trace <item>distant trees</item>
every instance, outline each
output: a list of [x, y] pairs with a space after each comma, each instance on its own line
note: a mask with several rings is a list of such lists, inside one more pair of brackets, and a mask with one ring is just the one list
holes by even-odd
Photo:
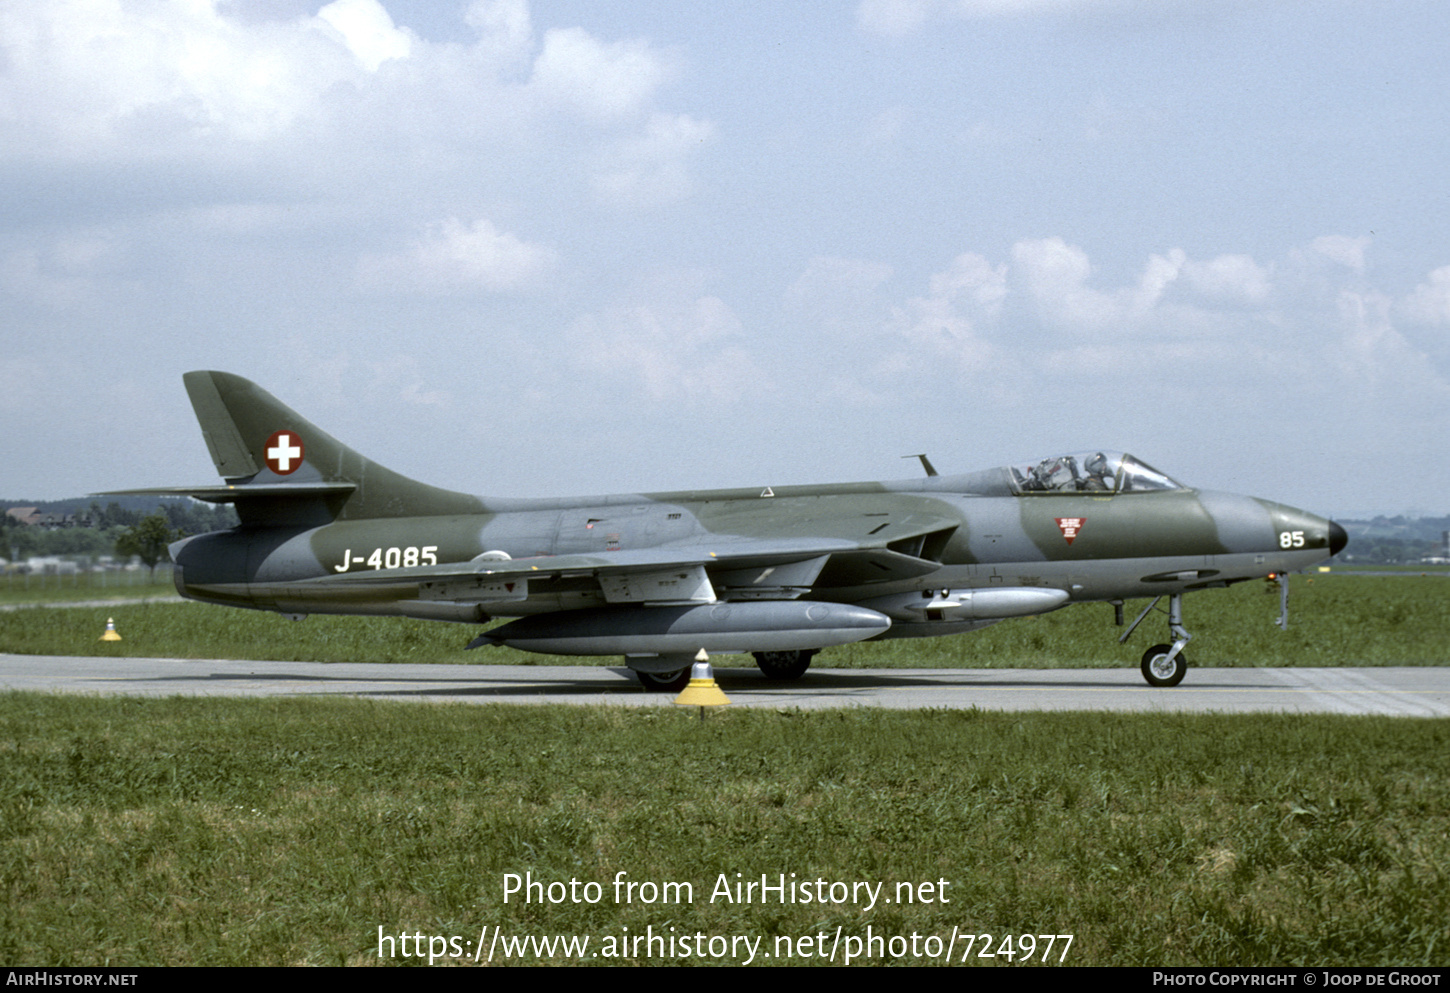
[[[165, 498], [153, 501], [148, 510], [144, 498], [126, 497], [123, 502], [110, 501], [104, 506], [93, 500], [87, 505], [79, 499], [45, 502], [38, 501], [0, 500], [0, 558], [22, 562], [30, 557], [67, 556], [89, 556], [93, 558], [119, 553], [126, 556], [139, 553], [119, 551], [117, 544], [123, 533], [138, 526], [148, 515], [157, 516], [172, 530], [174, 538], [237, 527], [238, 518], [232, 505], [214, 505], [185, 498]], [[39, 505], [46, 513], [75, 514], [89, 522], [70, 527], [50, 528], [27, 525], [2, 512], [6, 507]]]
[[103, 509], [96, 501], [92, 501], [89, 510], [96, 528], [103, 530], [116, 527], [130, 527], [136, 525], [141, 519], [143, 515], [140, 511], [124, 509], [119, 503], [112, 501]]
[[188, 499], [168, 501], [157, 509], [164, 512], [170, 525], [187, 535], [192, 535], [233, 528], [239, 523], [234, 509], [230, 504], [216, 505]]
[[167, 545], [183, 537], [182, 531], [170, 527], [166, 515], [158, 512], [144, 518], [134, 526], [123, 531], [115, 541], [115, 551], [120, 555], [128, 557], [134, 555], [139, 556], [154, 576], [154, 567], [168, 556]]

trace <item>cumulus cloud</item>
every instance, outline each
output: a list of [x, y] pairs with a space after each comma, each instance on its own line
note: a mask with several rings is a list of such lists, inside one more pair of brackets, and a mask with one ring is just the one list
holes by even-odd
[[1197, 326], [1199, 316], [1215, 308], [1248, 307], [1263, 303], [1270, 295], [1272, 270], [1243, 255], [1223, 255], [1203, 261], [1193, 260], [1179, 247], [1149, 257], [1135, 285], [1107, 290], [1090, 285], [1094, 270], [1086, 252], [1058, 238], [1019, 241], [1012, 248], [1012, 274], [1025, 302], [1046, 326], [1073, 333], [1123, 335], [1173, 323]]
[[893, 275], [892, 267], [871, 261], [830, 257], [819, 257], [811, 260], [806, 269], [788, 288], [785, 295], [785, 307], [794, 324], [820, 326], [836, 339], [859, 337], [872, 329], [872, 311], [879, 307], [875, 300], [877, 289]]
[[575, 108], [596, 119], [607, 120], [639, 112], [669, 75], [667, 64], [643, 41], [602, 43], [580, 28], [552, 30], [546, 33], [543, 47], [534, 64], [533, 80], [543, 94]]
[[861, 0], [857, 10], [857, 22], [860, 27], [873, 33], [896, 37], [905, 36], [920, 27], [940, 5], [936, 0]]
[[1264, 302], [1270, 294], [1272, 267], [1259, 265], [1248, 255], [1220, 255], [1205, 262], [1195, 262], [1184, 258], [1183, 275], [1194, 291], [1207, 299], [1233, 304], [1252, 305]]
[[980, 370], [987, 368], [996, 354], [989, 336], [1000, 320], [1002, 304], [1008, 293], [1005, 264], [994, 266], [983, 256], [967, 253], [957, 257], [948, 269], [931, 277], [927, 295], [912, 298], [894, 311], [887, 325], [888, 332], [902, 337], [933, 360], [945, 358], [964, 367]]
[[474, 0], [464, 14], [465, 23], [474, 28], [480, 37], [476, 47], [488, 54], [492, 62], [505, 65], [522, 63], [530, 56], [533, 43], [531, 14], [527, 0]]
[[[678, 200], [690, 191], [689, 160], [713, 129], [707, 120], [658, 107], [660, 92], [676, 76], [673, 58], [641, 39], [603, 40], [578, 27], [549, 30], [537, 39], [526, 0], [477, 0], [462, 16], [477, 35], [469, 44], [428, 42], [395, 21], [380, 0], [334, 0], [312, 15], [285, 20], [239, 19], [222, 0], [161, 0], [140, 5], [107, 0], [35, 0], [0, 6], [0, 161], [77, 164], [124, 162], [274, 186], [298, 175], [311, 193], [322, 174], [340, 191], [349, 178], [376, 188], [379, 172], [407, 170], [415, 197], [444, 181], [456, 186], [464, 176], [458, 160], [469, 156], [520, 184], [535, 179], [542, 159], [551, 171], [574, 172], [579, 191], [607, 192], [628, 203]], [[151, 195], [163, 199], [172, 184], [156, 184]]]
[[543, 246], [527, 243], [511, 233], [500, 231], [485, 217], [466, 225], [456, 218], [448, 218], [429, 227], [426, 233], [406, 250], [394, 254], [365, 256], [359, 265], [360, 282], [371, 288], [433, 292], [453, 292], [500, 291], [517, 288], [533, 281], [553, 263], [556, 253]]
[[602, 153], [591, 183], [600, 199], [613, 205], [631, 207], [672, 202], [683, 199], [693, 193], [693, 182], [686, 165], [692, 152], [712, 139], [714, 131], [712, 124], [684, 115], [654, 114], [643, 133], [624, 138]]
[[734, 312], [716, 295], [701, 295], [691, 299], [663, 300], [641, 305], [612, 308], [600, 314], [583, 316], [569, 328], [570, 355], [575, 365], [595, 379], [615, 383], [634, 396], [644, 396], [652, 400], [708, 400], [733, 402], [769, 389], [769, 379], [750, 354], [742, 339], [742, 324]]
[[407, 58], [413, 49], [413, 38], [410, 33], [395, 26], [390, 15], [377, 0], [335, 0], [318, 11], [317, 19], [337, 31], [357, 61], [369, 72], [375, 72], [382, 63], [390, 60]]
[[1429, 274], [1426, 281], [1418, 285], [1403, 304], [1403, 311], [1413, 321], [1433, 325], [1450, 325], [1450, 265], [1435, 269]]
[[1012, 248], [1012, 275], [1045, 324], [1056, 328], [1081, 331], [1097, 331], [1106, 329], [1121, 317], [1123, 307], [1117, 298], [1087, 285], [1092, 269], [1086, 252], [1060, 238], [1019, 241]]
[[[1179, 389], [1231, 391], [1255, 380], [1283, 388], [1283, 370], [1314, 368], [1316, 389], [1338, 388], [1356, 396], [1450, 398], [1450, 376], [1396, 324], [1396, 316], [1429, 324], [1450, 323], [1450, 266], [1440, 268], [1403, 300], [1361, 284], [1367, 242], [1328, 235], [1290, 251], [1279, 261], [1261, 263], [1242, 253], [1195, 260], [1179, 247], [1149, 256], [1136, 279], [1120, 286], [1100, 286], [1088, 252], [1059, 238], [1021, 240], [1012, 247], [1009, 261], [996, 263], [976, 253], [964, 253], [930, 279], [928, 292], [894, 307], [877, 325], [893, 349], [877, 370], [922, 378], [965, 373], [982, 389], [1008, 378], [1055, 390], [1079, 390], [1085, 377], [1107, 375], [1126, 382], [1175, 383]], [[1338, 282], [1323, 277], [1325, 263], [1343, 273]]]
[[[0, 13], [0, 130], [12, 154], [133, 154], [190, 137], [223, 137], [250, 141], [269, 137], [292, 125], [327, 87], [362, 72], [343, 33], [322, 16], [293, 22], [243, 25], [224, 16], [213, 2], [132, 5], [98, 0], [42, 2], [6, 5]], [[342, 0], [323, 11], [350, 30], [360, 46], [368, 37], [369, 0]]]
[[1309, 246], [1310, 252], [1357, 272], [1363, 272], [1365, 264], [1365, 253], [1372, 240], [1367, 237], [1351, 237], [1339, 235], [1327, 235], [1314, 239]]
[[1067, 13], [1096, 10], [1125, 5], [1127, 0], [861, 0], [857, 8], [857, 23], [862, 29], [887, 36], [900, 37], [915, 31], [932, 19], [963, 19], [970, 20], [1006, 18], [1057, 12]]

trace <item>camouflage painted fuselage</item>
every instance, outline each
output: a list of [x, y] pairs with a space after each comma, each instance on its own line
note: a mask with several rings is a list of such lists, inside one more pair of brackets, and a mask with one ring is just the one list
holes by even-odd
[[[718, 594], [748, 593], [755, 578], [749, 560], [814, 553], [832, 556], [809, 584], [811, 598], [849, 603], [907, 591], [1003, 587], [1061, 589], [1071, 602], [1112, 600], [1194, 590], [1303, 568], [1329, 556], [1330, 521], [1291, 507], [1227, 493], [1190, 490], [1110, 495], [1067, 494], [1013, 495], [981, 474], [900, 482], [776, 488], [772, 497], [740, 490], [609, 496], [577, 500], [483, 501], [474, 512], [339, 521], [318, 526], [246, 526], [189, 540], [178, 549], [179, 586], [194, 598], [300, 613], [372, 613], [482, 620], [472, 604], [420, 591], [416, 574], [433, 566], [468, 562], [489, 551], [505, 552], [510, 563], [531, 560], [529, 598], [508, 603], [495, 596], [493, 616], [516, 616], [607, 605], [601, 586], [579, 563], [549, 563], [550, 558], [598, 555], [601, 571], [633, 552], [715, 554], [721, 564], [706, 569]], [[1069, 543], [1060, 520], [1081, 521]], [[1304, 536], [1299, 546], [1281, 547], [1284, 534]]]
[[625, 655], [638, 660], [694, 652], [807, 651], [855, 640], [952, 634], [1074, 603], [1176, 594], [1302, 569], [1342, 548], [1345, 532], [1325, 518], [1256, 498], [1186, 488], [1126, 455], [1101, 452], [973, 473], [904, 481], [619, 495], [573, 499], [501, 500], [464, 495], [414, 482], [361, 457], [246, 380], [220, 372], [187, 373], [187, 387], [224, 486], [158, 489], [237, 504], [241, 526], [185, 540], [173, 547], [177, 589], [195, 599], [298, 615], [314, 613], [392, 615], [477, 623], [500, 617], [521, 618], [484, 639], [536, 651]]

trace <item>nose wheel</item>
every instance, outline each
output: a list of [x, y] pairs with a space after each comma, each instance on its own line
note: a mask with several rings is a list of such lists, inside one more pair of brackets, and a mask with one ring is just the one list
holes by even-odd
[[[1182, 625], [1182, 594], [1171, 594], [1169, 598], [1168, 621], [1170, 632], [1175, 639], [1173, 643], [1156, 645], [1146, 651], [1141, 660], [1141, 671], [1148, 684], [1155, 687], [1172, 687], [1178, 685], [1185, 676], [1188, 664], [1182, 650], [1192, 636]], [[1119, 639], [1120, 643], [1125, 642], [1137, 627], [1157, 605], [1162, 597], [1158, 597], [1153, 600]]]
[[1175, 687], [1185, 677], [1187, 666], [1186, 657], [1180, 652], [1173, 652], [1174, 645], [1160, 644], [1148, 649], [1141, 658], [1141, 672], [1149, 685], [1156, 687]]

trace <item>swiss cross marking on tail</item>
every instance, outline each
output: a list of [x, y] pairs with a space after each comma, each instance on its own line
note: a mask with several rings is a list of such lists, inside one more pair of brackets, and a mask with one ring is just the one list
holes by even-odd
[[269, 438], [264, 449], [264, 456], [268, 468], [278, 475], [287, 475], [299, 468], [304, 457], [304, 446], [301, 437], [291, 431], [277, 431]]
[[1067, 543], [1071, 545], [1085, 523], [1085, 517], [1065, 518], [1054, 518]]

